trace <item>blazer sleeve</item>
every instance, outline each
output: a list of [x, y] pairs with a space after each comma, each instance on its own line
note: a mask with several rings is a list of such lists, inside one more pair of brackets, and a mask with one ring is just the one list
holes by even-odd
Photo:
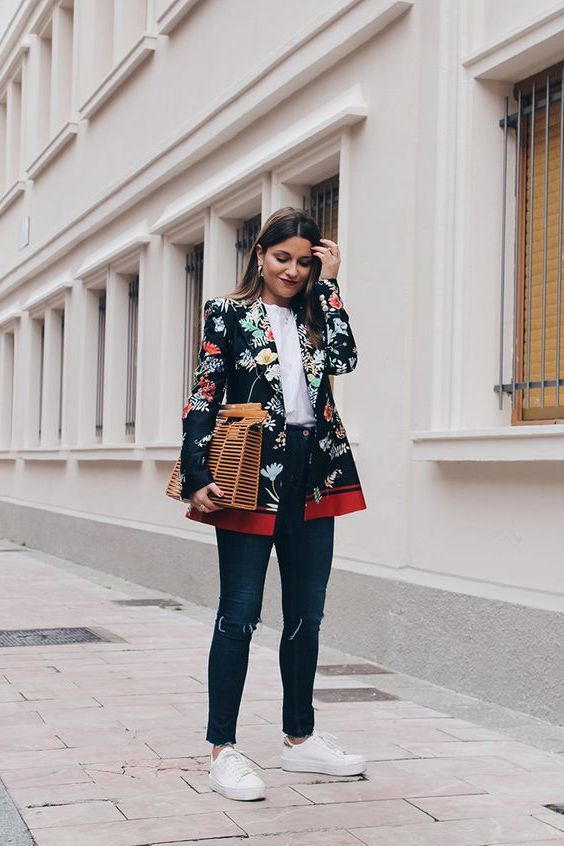
[[316, 287], [320, 305], [325, 319], [327, 344], [327, 373], [335, 375], [343, 374], [353, 371], [357, 363], [357, 350], [348, 315], [343, 305], [338, 283], [336, 278], [320, 280], [316, 283]]
[[206, 301], [204, 308], [204, 323], [203, 336], [193, 377], [192, 389], [182, 413], [182, 443], [180, 461], [181, 498], [186, 500], [196, 491], [214, 481], [213, 477], [206, 464], [207, 454], [214, 429], [217, 415], [224, 394], [227, 372], [228, 348], [228, 337], [225, 318], [225, 312], [221, 307], [221, 299], [211, 299]]

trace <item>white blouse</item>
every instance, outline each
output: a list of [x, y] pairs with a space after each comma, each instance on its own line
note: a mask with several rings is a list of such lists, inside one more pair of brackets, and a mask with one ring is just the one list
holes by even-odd
[[313, 408], [308, 391], [302, 362], [299, 339], [296, 322], [291, 307], [282, 307], [275, 304], [264, 303], [272, 329], [279, 357], [280, 371], [286, 415], [286, 422], [304, 425], [314, 425], [316, 420]]

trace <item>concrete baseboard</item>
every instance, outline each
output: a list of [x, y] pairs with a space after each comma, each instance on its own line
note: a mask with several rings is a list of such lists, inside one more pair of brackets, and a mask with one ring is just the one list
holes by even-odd
[[[564, 668], [559, 652], [564, 622], [564, 615], [560, 612], [415, 584], [334, 567], [331, 575], [320, 639], [324, 646], [366, 658], [386, 668], [555, 723], [564, 723]], [[216, 545], [167, 534], [59, 512], [4, 502], [0, 510], [0, 535], [7, 539], [185, 599], [194, 604], [216, 609], [219, 593]], [[267, 572], [262, 613], [263, 623], [275, 629], [281, 629], [280, 579], [274, 557]], [[405, 682], [390, 675], [375, 677], [375, 685], [401, 696]]]

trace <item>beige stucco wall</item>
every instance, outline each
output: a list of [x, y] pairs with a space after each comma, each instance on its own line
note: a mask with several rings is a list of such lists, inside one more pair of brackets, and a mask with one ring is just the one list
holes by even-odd
[[[556, 593], [562, 591], [558, 528], [561, 510], [562, 445], [554, 439], [550, 460], [534, 460], [535, 439], [515, 446], [506, 438], [495, 441], [487, 455], [474, 433], [508, 428], [510, 419], [508, 398], [500, 412], [496, 395], [501, 227], [502, 99], [520, 75], [514, 69], [542, 62], [544, 23], [536, 23], [526, 45], [518, 35], [553, 5], [533, 2], [386, 2], [285, 4], [200, 2], [167, 36], [156, 32], [156, 50], [89, 120], [79, 120], [77, 136], [0, 216], [0, 319], [59, 278], [76, 279], [67, 299], [69, 344], [65, 399], [65, 454], [39, 461], [29, 453], [29, 367], [24, 349], [19, 364], [13, 450], [0, 459], [0, 494], [10, 498], [212, 537], [209, 528], [186, 522], [183, 508], [162, 496], [181, 422], [171, 374], [179, 371], [170, 334], [169, 298], [175, 272], [169, 233], [156, 223], [184, 205], [193, 207], [176, 221], [209, 235], [204, 296], [220, 295], [232, 287], [231, 260], [217, 247], [221, 204], [245, 187], [244, 166], [263, 189], [261, 204], [265, 214], [284, 196], [275, 174], [294, 159], [340, 137], [343, 294], [359, 347], [359, 366], [353, 374], [337, 378], [337, 402], [353, 444], [369, 510], [337, 519], [336, 554], [342, 558], [391, 568], [413, 568], [488, 583]], [[151, 235], [141, 257], [141, 323], [138, 441], [145, 447], [168, 443], [169, 453], [147, 453], [145, 460], [76, 459], [81, 440], [81, 400], [92, 388], [82, 377], [81, 282], [75, 278], [82, 264], [134, 231]], [[297, 130], [354, 90], [366, 114], [309, 142], [301, 141]], [[252, 172], [253, 157], [295, 133], [292, 144]], [[19, 251], [18, 232], [23, 216], [30, 215], [31, 244]], [[496, 57], [513, 46], [512, 76], [504, 77]], [[422, 452], [417, 436], [427, 432], [447, 433]], [[451, 432], [466, 432], [468, 439], [453, 454]], [[261, 87], [276, 78], [276, 89], [261, 101]], [[292, 53], [280, 63], [267, 63], [286, 48]], [[75, 91], [74, 109], [88, 92]]]

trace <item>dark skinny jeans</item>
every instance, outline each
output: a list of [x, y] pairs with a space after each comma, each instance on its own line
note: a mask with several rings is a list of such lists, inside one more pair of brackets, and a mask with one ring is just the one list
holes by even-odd
[[282, 729], [286, 735], [301, 737], [311, 734], [314, 728], [313, 687], [317, 664], [320, 622], [323, 618], [326, 592], [333, 558], [334, 516], [303, 521], [309, 457], [315, 430], [287, 423], [284, 468], [274, 485], [280, 495], [273, 537], [243, 533], [216, 527], [220, 580], [220, 595], [208, 665], [209, 714], [206, 740], [215, 745], [236, 744], [236, 725], [247, 671], [251, 638], [260, 618], [267, 567], [273, 543], [276, 549], [281, 579], [283, 624], [279, 649], [279, 661], [283, 688]]

